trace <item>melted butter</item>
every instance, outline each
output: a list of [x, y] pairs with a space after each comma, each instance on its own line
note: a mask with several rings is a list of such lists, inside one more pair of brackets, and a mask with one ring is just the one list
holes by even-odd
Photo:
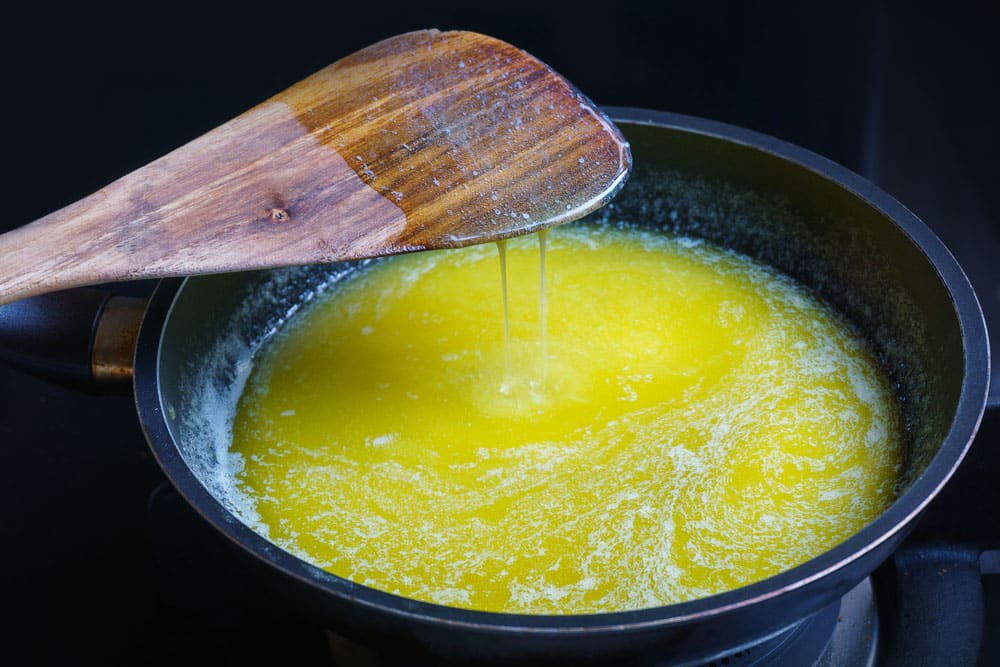
[[[242, 458], [237, 487], [255, 502], [259, 530], [284, 548], [343, 578], [407, 597], [480, 610], [528, 613], [585, 613], [654, 607], [729, 590], [781, 572], [833, 547], [876, 517], [891, 501], [901, 457], [901, 421], [887, 381], [860, 342], [833, 313], [789, 280], [732, 253], [681, 238], [575, 225], [552, 229], [546, 241], [547, 285], [538, 280], [539, 247], [523, 237], [506, 243], [510, 340], [506, 344], [495, 247], [487, 246], [400, 256], [368, 266], [312, 304], [264, 349], [237, 409], [232, 450]], [[548, 294], [547, 307], [538, 308], [543, 284]]]

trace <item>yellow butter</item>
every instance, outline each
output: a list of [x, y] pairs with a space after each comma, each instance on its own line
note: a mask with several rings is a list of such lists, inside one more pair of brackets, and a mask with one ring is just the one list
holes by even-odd
[[546, 253], [547, 328], [543, 346], [539, 316], [539, 250], [534, 238], [518, 238], [507, 245], [511, 346], [505, 351], [503, 311], [496, 246], [412, 254], [374, 263], [330, 288], [279, 332], [258, 358], [234, 420], [232, 451], [243, 463], [235, 481], [260, 518], [254, 526], [277, 544], [339, 576], [405, 597], [478, 610], [542, 614], [590, 613], [652, 607], [701, 597], [764, 579], [826, 551], [871, 522], [893, 499], [902, 446], [901, 417], [889, 383], [860, 340], [832, 312], [791, 281], [745, 258], [703, 243], [658, 234], [576, 224], [551, 230]]

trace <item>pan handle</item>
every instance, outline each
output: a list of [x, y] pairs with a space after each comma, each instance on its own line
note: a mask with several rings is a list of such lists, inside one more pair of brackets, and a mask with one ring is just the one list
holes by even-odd
[[0, 306], [0, 362], [56, 384], [90, 392], [125, 393], [131, 388], [135, 343], [146, 305], [144, 298], [115, 295], [106, 290], [84, 288], [46, 294]]

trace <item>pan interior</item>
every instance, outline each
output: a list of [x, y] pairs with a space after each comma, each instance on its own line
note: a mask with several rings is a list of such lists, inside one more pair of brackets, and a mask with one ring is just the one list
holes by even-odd
[[[633, 175], [615, 200], [592, 216], [708, 240], [771, 265], [808, 286], [861, 329], [896, 384], [906, 419], [907, 447], [899, 492], [918, 479], [939, 449], [955, 413], [961, 389], [964, 356], [961, 334], [950, 294], [924, 253], [897, 224], [851, 191], [809, 169], [752, 147], [710, 136], [652, 126], [620, 124], [632, 146], [635, 163]], [[323, 289], [355, 271], [364, 262], [201, 277], [184, 282], [164, 329], [159, 361], [162, 408], [182, 458], [203, 486], [236, 518], [260, 531], [252, 506], [230, 483], [237, 460], [228, 454], [234, 409], [257, 352], [286, 320]]]

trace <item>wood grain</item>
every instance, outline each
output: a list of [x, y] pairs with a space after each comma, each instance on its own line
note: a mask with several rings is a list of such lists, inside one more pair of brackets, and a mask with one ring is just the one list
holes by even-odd
[[75, 286], [133, 279], [200, 274], [353, 259], [479, 243], [526, 233], [581, 217], [611, 199], [627, 178], [631, 159], [627, 143], [613, 124], [567, 81], [531, 55], [494, 38], [470, 32], [417, 31], [387, 39], [336, 62], [219, 127], [71, 205], [0, 237], [0, 303]]

